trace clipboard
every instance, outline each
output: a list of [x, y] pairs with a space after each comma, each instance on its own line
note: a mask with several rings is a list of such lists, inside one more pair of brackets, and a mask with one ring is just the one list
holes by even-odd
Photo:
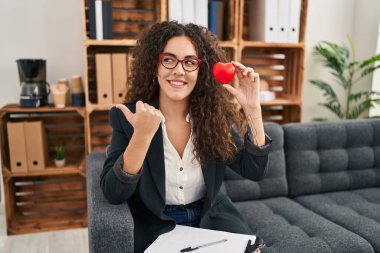
[[251, 235], [239, 234], [191, 227], [179, 225], [177, 225], [172, 231], [161, 235], [146, 249], [145, 253], [179, 253], [181, 249], [220, 240], [227, 239], [227, 242], [203, 248], [193, 251], [195, 253], [212, 253], [216, 252], [221, 253], [229, 253], [233, 252], [240, 253], [244, 253], [247, 245], [248, 240], [255, 241], [257, 236]]

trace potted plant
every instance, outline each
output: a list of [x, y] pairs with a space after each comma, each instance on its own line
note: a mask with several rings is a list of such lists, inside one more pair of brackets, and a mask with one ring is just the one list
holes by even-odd
[[[374, 64], [380, 61], [380, 54], [371, 57], [361, 62], [355, 60], [355, 49], [351, 38], [347, 35], [350, 46], [350, 50], [346, 46], [324, 41], [321, 42], [314, 47], [314, 53], [321, 58], [323, 63], [331, 74], [335, 77], [337, 82], [344, 90], [344, 95], [342, 103], [340, 101], [332, 85], [321, 80], [311, 80], [310, 82], [324, 92], [323, 95], [326, 99], [326, 103], [319, 103], [332, 112], [340, 119], [355, 119], [361, 117], [364, 112], [378, 104], [380, 104], [380, 91], [362, 90], [356, 93], [352, 93], [352, 87], [363, 78], [377, 70], [380, 66], [379, 64]], [[319, 118], [313, 120], [327, 120], [325, 119]]]
[[64, 150], [62, 146], [60, 145], [58, 146], [57, 146], [55, 150], [56, 150], [55, 163], [57, 167], [61, 167], [65, 166], [65, 161], [66, 161], [65, 159]]

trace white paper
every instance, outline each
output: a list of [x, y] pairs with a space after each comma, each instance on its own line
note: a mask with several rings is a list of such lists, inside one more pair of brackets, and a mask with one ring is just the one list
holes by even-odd
[[144, 253], [179, 253], [181, 249], [189, 247], [195, 247], [200, 245], [225, 239], [229, 241], [195, 250], [194, 253], [232, 253], [230, 252], [239, 253], [244, 253], [248, 240], [251, 240], [252, 245], [255, 241], [256, 237], [253, 235], [238, 234], [212, 230], [177, 225], [175, 229], [158, 237], [153, 243]]

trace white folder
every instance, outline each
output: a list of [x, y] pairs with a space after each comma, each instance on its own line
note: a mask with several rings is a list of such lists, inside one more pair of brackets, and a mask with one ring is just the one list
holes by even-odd
[[249, 39], [255, 41], [274, 42], [278, 41], [278, 0], [250, 0], [249, 5]]
[[256, 237], [255, 235], [249, 235], [232, 233], [205, 229], [176, 225], [176, 227], [170, 232], [160, 235], [148, 248], [144, 253], [179, 253], [182, 248], [193, 247], [207, 243], [219, 241], [227, 238], [227, 242], [221, 243], [194, 251], [194, 253], [216, 252], [221, 253], [237, 253], [244, 252], [247, 245], [248, 240], [251, 240], [252, 245], [255, 241]]
[[301, 4], [301, 0], [290, 0], [289, 2], [290, 6], [289, 11], [289, 19], [288, 40], [289, 43], [298, 43], [299, 41], [299, 34], [300, 22]]
[[103, 17], [102, 4], [102, 0], [95, 0], [95, 14], [96, 32], [96, 39], [99, 40], [103, 40]]
[[168, 0], [168, 9], [169, 21], [175, 21], [173, 20], [180, 22], [178, 23], [182, 23], [182, 0]]
[[194, 13], [195, 11], [194, 22], [195, 23], [202, 26], [207, 28], [208, 26], [208, 0], [195, 0]]
[[288, 42], [288, 38], [289, 20], [289, 16], [290, 0], [278, 0], [278, 41], [276, 42], [280, 42], [283, 43]]
[[182, 20], [183, 24], [192, 23], [194, 23], [195, 9], [194, 10], [195, 4], [194, 0], [182, 0]]

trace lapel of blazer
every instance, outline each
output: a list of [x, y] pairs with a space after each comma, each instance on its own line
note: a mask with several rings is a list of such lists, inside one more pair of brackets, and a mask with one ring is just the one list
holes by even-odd
[[[163, 142], [162, 129], [160, 125], [157, 131], [152, 140], [149, 148], [147, 154], [147, 159], [152, 177], [160, 194], [164, 204], [165, 202], [165, 168], [164, 157]], [[151, 105], [158, 109], [159, 109], [158, 95], [151, 100]]]
[[209, 206], [211, 206], [211, 202], [214, 198], [215, 192], [214, 192], [216, 181], [216, 162], [211, 160], [209, 160], [205, 162], [205, 167], [202, 167], [202, 170], [206, 188], [206, 202], [208, 202]]

